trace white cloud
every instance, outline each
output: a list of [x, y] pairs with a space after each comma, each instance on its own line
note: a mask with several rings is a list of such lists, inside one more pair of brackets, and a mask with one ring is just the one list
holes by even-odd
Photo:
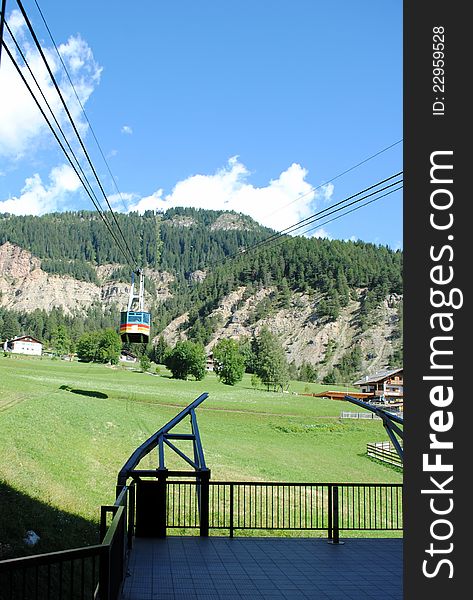
[[141, 198], [134, 204], [129, 205], [128, 212], [136, 211], [140, 213], [143, 213], [148, 210], [161, 210], [165, 209], [170, 208], [175, 205], [168, 204], [163, 197], [163, 191], [164, 190], [160, 189], [155, 192], [149, 196], [143, 197]]
[[57, 191], [70, 192], [76, 192], [82, 185], [75, 171], [69, 166], [64, 164], [53, 168], [50, 174], [50, 179], [53, 185], [53, 189]]
[[332, 183], [328, 183], [320, 188], [323, 195], [324, 201], [328, 201], [332, 198], [334, 190], [334, 186]]
[[129, 211], [162, 210], [178, 206], [186, 206], [219, 210], [232, 210], [249, 215], [262, 224], [277, 230], [281, 230], [309, 216], [315, 211], [314, 201], [320, 197], [325, 198], [328, 193], [332, 193], [334, 189], [315, 192], [310, 184], [306, 181], [307, 171], [297, 163], [293, 163], [275, 179], [270, 181], [266, 186], [257, 187], [247, 181], [251, 173], [235, 156], [228, 160], [227, 165], [212, 175], [197, 174], [177, 183], [171, 193], [166, 196], [161, 188], [149, 196], [140, 199], [129, 207]]
[[123, 210], [121, 209], [125, 209], [125, 212], [129, 212], [128, 211], [127, 203], [129, 203], [136, 200], [137, 198], [136, 194], [130, 193], [121, 193], [112, 194], [107, 196], [108, 203], [112, 206], [113, 210], [115, 210], [118, 212]]
[[0, 212], [21, 215], [40, 215], [51, 212], [63, 210], [69, 194], [76, 192], [82, 186], [74, 170], [69, 165], [61, 165], [52, 169], [49, 176], [49, 185], [44, 185], [39, 174], [35, 174], [26, 180], [20, 196], [16, 197], [12, 197], [6, 200], [0, 201]]
[[[223, 168], [218, 169], [213, 175], [196, 174], [178, 182], [169, 195], [161, 188], [147, 196], [141, 197], [134, 193], [111, 194], [106, 198], [115, 211], [125, 212], [153, 210], [164, 211], [171, 207], [184, 206], [217, 210], [231, 210], [249, 215], [262, 224], [280, 231], [312, 215], [316, 210], [315, 201], [323, 201], [329, 193], [323, 188], [317, 191], [306, 181], [307, 171], [295, 162], [266, 185], [259, 187], [249, 183], [250, 171], [237, 157], [231, 157]], [[47, 186], [43, 183], [40, 176], [36, 174], [26, 180], [25, 185], [19, 195], [0, 201], [0, 212], [40, 215], [49, 212], [72, 208], [75, 193], [82, 185], [71, 167], [66, 165], [52, 169]], [[315, 233], [308, 232], [315, 237], [331, 237], [323, 228], [319, 228]], [[302, 234], [306, 228], [301, 228], [295, 234]]]
[[121, 129], [121, 133], [129, 135], [132, 135], [133, 133], [133, 132], [132, 128], [128, 125], [124, 125]]
[[311, 233], [310, 237], [333, 240], [331, 239], [333, 239], [331, 235], [322, 227], [318, 228], [315, 232]]
[[[8, 92], [0, 94], [0, 156], [6, 159], [15, 161], [34, 152], [39, 147], [54, 140], [44, 119], [13, 64], [6, 53], [2, 51], [2, 60], [0, 72], [0, 89]], [[95, 61], [90, 47], [78, 36], [68, 38], [67, 43], [59, 45], [58, 49], [67, 67], [82, 105], [85, 104], [99, 82], [102, 69]], [[65, 127], [67, 116], [42, 59], [36, 49], [25, 35], [25, 25], [18, 10], [14, 10], [8, 18], [8, 22], [23, 52], [30, 67], [58, 121]], [[87, 131], [87, 124], [82, 114], [82, 110], [68, 81], [58, 57], [53, 48], [45, 47], [43, 49], [51, 69], [58, 83], [66, 103], [79, 131], [83, 134]], [[49, 112], [26, 66], [22, 64], [22, 59], [15, 50], [14, 43], [5, 31], [5, 40], [22, 72], [47, 115]]]

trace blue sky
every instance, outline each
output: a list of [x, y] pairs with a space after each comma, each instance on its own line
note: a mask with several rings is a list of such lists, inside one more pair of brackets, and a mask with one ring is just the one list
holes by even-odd
[[[402, 143], [315, 192], [311, 190], [402, 138], [402, 3], [398, 1], [241, 0], [232, 3], [221, 0], [150, 0], [137, 3], [81, 0], [37, 0], [69, 71], [117, 185], [120, 197], [60, 66], [34, 0], [22, 2], [45, 49], [111, 203], [117, 212], [184, 205], [237, 210], [248, 214], [278, 231], [402, 169]], [[0, 69], [0, 212], [40, 214], [56, 210], [94, 209], [4, 52]], [[358, 239], [402, 248], [402, 191], [398, 192], [329, 224], [316, 223], [311, 234], [342, 239]], [[64, 123], [59, 103], [32, 45], [14, 0], [7, 0], [7, 20], [60, 119]]]

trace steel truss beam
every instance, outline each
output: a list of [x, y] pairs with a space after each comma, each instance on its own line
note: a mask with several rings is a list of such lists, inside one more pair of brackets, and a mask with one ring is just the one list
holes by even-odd
[[[167, 473], [165, 475], [182, 474], [182, 472], [168, 471], [165, 464], [165, 454], [164, 449], [165, 445], [171, 449], [195, 470], [186, 474], [198, 476], [203, 472], [210, 471], [206, 466], [195, 410], [208, 396], [208, 393], [203, 393], [135, 450], [118, 474], [117, 485], [119, 489], [125, 486], [129, 477], [136, 477], [153, 474], [157, 477], [159, 473]], [[140, 471], [136, 469], [140, 461], [156, 447], [158, 447], [158, 467], [155, 471], [147, 470]], [[183, 440], [189, 440], [193, 442], [193, 458], [189, 457], [170, 440], [176, 441]], [[191, 433], [171, 433], [172, 429], [188, 416], [190, 417]]]
[[345, 400], [371, 411], [372, 412], [382, 419], [384, 427], [388, 435], [400, 458], [403, 462], [403, 448], [399, 440], [403, 440], [403, 430], [398, 427], [396, 423], [403, 425], [403, 418], [396, 415], [376, 406], [369, 404], [346, 394]]

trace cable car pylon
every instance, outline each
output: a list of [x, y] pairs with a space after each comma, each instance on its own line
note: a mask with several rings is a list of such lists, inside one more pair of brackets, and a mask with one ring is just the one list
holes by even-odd
[[[144, 273], [142, 269], [132, 272], [132, 279], [127, 310], [120, 313], [120, 337], [124, 343], [148, 343], [150, 336], [150, 326], [151, 316], [149, 312], [145, 311], [144, 304]], [[139, 276], [139, 284], [138, 291], [135, 293], [135, 274]]]

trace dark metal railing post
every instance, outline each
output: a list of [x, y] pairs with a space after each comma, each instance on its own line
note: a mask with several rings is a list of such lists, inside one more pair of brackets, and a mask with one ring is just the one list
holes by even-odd
[[112, 545], [116, 545], [114, 559], [111, 565], [111, 576], [115, 579], [110, 583], [113, 590], [113, 600], [118, 600], [121, 587], [124, 579], [126, 559], [126, 542], [127, 514], [125, 511], [122, 515], [118, 529], [118, 534], [112, 544]]
[[129, 502], [130, 488], [126, 487], [123, 494], [119, 498], [117, 495], [116, 503], [124, 507], [124, 514], [120, 521], [121, 539], [120, 543], [122, 554], [122, 564], [124, 564], [126, 560], [128, 541], [129, 506]]
[[133, 544], [134, 531], [135, 513], [135, 502], [136, 486], [134, 482], [129, 488], [129, 499], [128, 516], [127, 539], [127, 546], [130, 551]]
[[234, 484], [230, 482], [230, 538], [233, 538], [234, 534]]
[[167, 468], [163, 470], [158, 470], [158, 474], [157, 476], [158, 482], [157, 507], [157, 526], [156, 531], [157, 537], [165, 538], [167, 533], [167, 481], [168, 473]]
[[[339, 530], [340, 532], [339, 523], [340, 525], [339, 516], [339, 485], [332, 485], [331, 488], [331, 501], [329, 504], [329, 516], [331, 510], [331, 538], [329, 538], [329, 543], [336, 545], [344, 544], [344, 542], [341, 542], [339, 538]], [[330, 528], [329, 530], [329, 536], [330, 534]]]
[[338, 486], [334, 486], [333, 491], [333, 544], [339, 544], [339, 490]]
[[100, 520], [99, 539], [99, 540], [101, 544], [105, 536], [107, 529], [107, 525], [106, 518], [107, 520], [108, 507], [104, 506], [101, 506]]
[[114, 517], [117, 511], [118, 507], [117, 505], [102, 505], [101, 507], [100, 530], [99, 528], [100, 543], [102, 543], [104, 539], [108, 529], [107, 522], [107, 514], [110, 513], [112, 514], [112, 518]]
[[200, 472], [198, 476], [200, 491], [200, 537], [208, 537], [209, 533], [209, 487], [210, 471], [205, 470]]
[[110, 593], [110, 560], [111, 548], [109, 545], [103, 546], [103, 547], [99, 557], [99, 580], [100, 600], [111, 600]]
[[328, 506], [328, 540], [332, 540], [333, 538], [333, 516], [332, 493], [332, 486], [330, 483], [328, 486], [328, 502], [327, 500]]

